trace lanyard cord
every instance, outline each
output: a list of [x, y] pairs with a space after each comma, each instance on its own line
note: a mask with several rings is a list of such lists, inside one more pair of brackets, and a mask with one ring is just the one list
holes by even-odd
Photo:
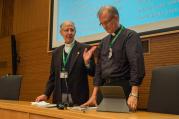
[[125, 27], [121, 25], [121, 28], [117, 34], [112, 40], [109, 44], [109, 47], [112, 48], [112, 47], [117, 39], [117, 38], [125, 28], [123, 28]]
[[64, 51], [65, 47], [63, 50], [63, 66], [62, 70], [65, 70], [65, 67], [67, 63], [72, 50], [74, 46], [73, 44], [72, 48], [71, 48], [69, 53], [68, 53], [66, 57], [65, 56], [65, 49]]

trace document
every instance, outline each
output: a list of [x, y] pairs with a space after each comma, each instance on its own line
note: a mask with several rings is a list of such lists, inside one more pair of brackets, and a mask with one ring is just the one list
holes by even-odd
[[48, 103], [44, 101], [39, 101], [41, 102], [31, 102], [31, 106], [32, 105], [40, 107], [45, 107], [49, 108], [52, 107], [56, 107], [56, 104], [54, 104]]

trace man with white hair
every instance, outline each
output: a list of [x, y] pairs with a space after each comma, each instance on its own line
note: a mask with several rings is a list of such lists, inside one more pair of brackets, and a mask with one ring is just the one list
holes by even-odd
[[60, 104], [69, 103], [67, 104], [74, 105], [80, 105], [87, 101], [89, 97], [88, 75], [89, 74], [93, 76], [95, 71], [95, 67], [94, 60], [92, 56], [93, 52], [97, 48], [94, 46], [89, 49], [89, 46], [78, 42], [74, 39], [76, 31], [74, 23], [71, 21], [66, 21], [61, 24], [60, 28], [60, 32], [64, 39], [64, 45], [61, 46], [55, 49], [52, 54], [51, 67], [51, 69], [49, 79], [47, 83], [45, 92], [41, 95], [36, 98], [36, 101], [45, 101], [49, 98], [53, 91], [53, 103]]

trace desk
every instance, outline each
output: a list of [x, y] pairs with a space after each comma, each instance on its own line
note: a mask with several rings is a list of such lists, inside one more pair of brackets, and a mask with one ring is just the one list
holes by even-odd
[[0, 100], [0, 119], [179, 119], [179, 115], [164, 114], [147, 112], [143, 111], [139, 111], [134, 113], [119, 113], [101, 112], [96, 112], [95, 110], [91, 110], [84, 113], [80, 111], [76, 110], [59, 110], [56, 108], [47, 108], [32, 106], [30, 102], [20, 101], [16, 101]]

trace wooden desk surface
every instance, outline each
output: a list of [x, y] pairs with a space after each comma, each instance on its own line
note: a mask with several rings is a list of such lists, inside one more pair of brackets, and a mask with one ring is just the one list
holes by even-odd
[[22, 118], [31, 119], [63, 119], [61, 118], [66, 119], [179, 119], [179, 115], [164, 114], [158, 113], [154, 113], [142, 111], [138, 111], [134, 113], [120, 113], [102, 112], [98, 112], [94, 110], [91, 110], [84, 113], [82, 111], [74, 110], [59, 110], [56, 108], [47, 108], [32, 106], [30, 102], [20, 101], [16, 101], [0, 100], [0, 119], [24, 119]]

